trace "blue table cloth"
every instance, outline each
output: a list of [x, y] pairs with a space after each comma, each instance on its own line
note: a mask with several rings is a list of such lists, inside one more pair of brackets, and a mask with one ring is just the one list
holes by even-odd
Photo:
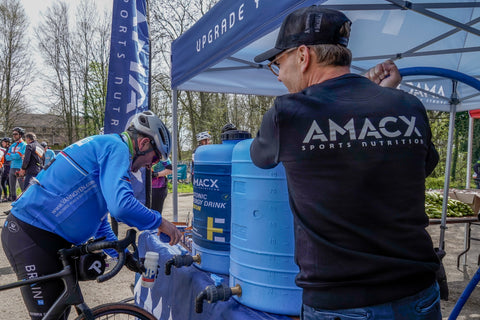
[[[142, 287], [137, 274], [134, 291], [136, 304], [149, 311], [160, 320], [215, 320], [219, 319], [232, 320], [291, 320], [292, 318], [287, 316], [268, 313], [252, 309], [239, 303], [231, 297], [228, 301], [222, 301], [211, 303], [204, 301], [202, 313], [195, 313], [195, 297], [208, 286], [215, 284], [208, 273], [193, 266], [177, 268], [172, 267], [170, 276], [165, 275], [165, 263], [174, 255], [187, 251], [179, 245], [171, 246], [160, 241], [155, 231], [145, 231], [139, 235], [138, 242], [139, 253], [140, 257], [144, 257], [147, 251], [154, 251], [159, 253], [159, 273], [152, 289]], [[228, 277], [223, 275], [224, 283], [228, 285]]]

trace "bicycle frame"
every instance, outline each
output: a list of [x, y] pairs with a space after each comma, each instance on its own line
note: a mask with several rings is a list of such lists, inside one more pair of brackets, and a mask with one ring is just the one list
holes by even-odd
[[93, 319], [90, 309], [85, 303], [77, 280], [72, 272], [70, 265], [67, 265], [59, 272], [52, 274], [18, 281], [0, 286], [0, 291], [21, 287], [51, 280], [60, 279], [64, 282], [65, 288], [61, 295], [57, 299], [47, 313], [42, 319], [45, 320], [55, 320], [70, 306], [75, 306], [79, 312], [83, 313], [86, 319]]
[[127, 232], [127, 236], [123, 240], [108, 242], [104, 241], [91, 243], [66, 249], [59, 250], [60, 258], [64, 268], [60, 271], [52, 274], [21, 280], [0, 286], [0, 291], [11, 289], [57, 279], [62, 279], [65, 289], [60, 295], [41, 320], [56, 320], [63, 314], [68, 307], [74, 306], [78, 314], [84, 316], [86, 320], [93, 320], [94, 318], [91, 310], [85, 303], [79, 284], [77, 276], [73, 270], [68, 258], [72, 256], [80, 256], [97, 250], [109, 248], [115, 249], [119, 254], [118, 261], [114, 268], [106, 274], [97, 277], [97, 282], [102, 282], [111, 278], [117, 274], [123, 266], [125, 262], [125, 248], [130, 244], [137, 250], [135, 243], [136, 233], [132, 228]]

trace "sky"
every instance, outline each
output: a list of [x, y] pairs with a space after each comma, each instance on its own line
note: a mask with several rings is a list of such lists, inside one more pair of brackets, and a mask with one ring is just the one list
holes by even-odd
[[[31, 24], [33, 25], [37, 24], [40, 18], [40, 12], [44, 12], [46, 8], [56, 1], [59, 0], [20, 0], [25, 9], [27, 14], [31, 20]], [[94, 0], [98, 7], [102, 9], [105, 8], [111, 9], [113, 6], [113, 0]], [[66, 0], [70, 5], [70, 9], [74, 9], [81, 0]]]
[[[20, 0], [30, 21], [30, 34], [33, 34], [33, 29], [41, 21], [41, 13], [44, 13], [51, 4], [60, 0]], [[49, 111], [42, 104], [37, 102], [41, 99], [38, 95], [39, 89], [43, 86], [37, 79], [27, 91], [27, 101], [35, 113], [45, 113]], [[94, 0], [100, 11], [103, 11], [103, 9], [112, 10], [113, 6], [113, 0]], [[70, 12], [73, 13], [80, 0], [64, 0], [69, 4]], [[41, 59], [34, 54], [38, 51], [33, 49], [34, 58], [37, 64], [40, 64]], [[41, 68], [41, 65], [35, 67], [37, 70]]]

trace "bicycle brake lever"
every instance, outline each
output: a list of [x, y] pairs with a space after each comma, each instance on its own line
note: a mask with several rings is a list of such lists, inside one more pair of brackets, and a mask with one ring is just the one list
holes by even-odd
[[135, 242], [130, 245], [133, 247], [134, 251], [132, 253], [133, 257], [137, 260], [139, 260], [139, 257], [138, 248]]

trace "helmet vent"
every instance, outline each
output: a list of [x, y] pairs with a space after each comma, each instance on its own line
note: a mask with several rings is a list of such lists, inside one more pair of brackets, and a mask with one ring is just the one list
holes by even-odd
[[139, 118], [139, 122], [146, 127], [150, 128], [149, 123], [147, 118], [143, 116], [140, 116]]
[[158, 130], [161, 137], [161, 140], [164, 144], [166, 141], [166, 140], [162, 130], [158, 129], [160, 130]]

